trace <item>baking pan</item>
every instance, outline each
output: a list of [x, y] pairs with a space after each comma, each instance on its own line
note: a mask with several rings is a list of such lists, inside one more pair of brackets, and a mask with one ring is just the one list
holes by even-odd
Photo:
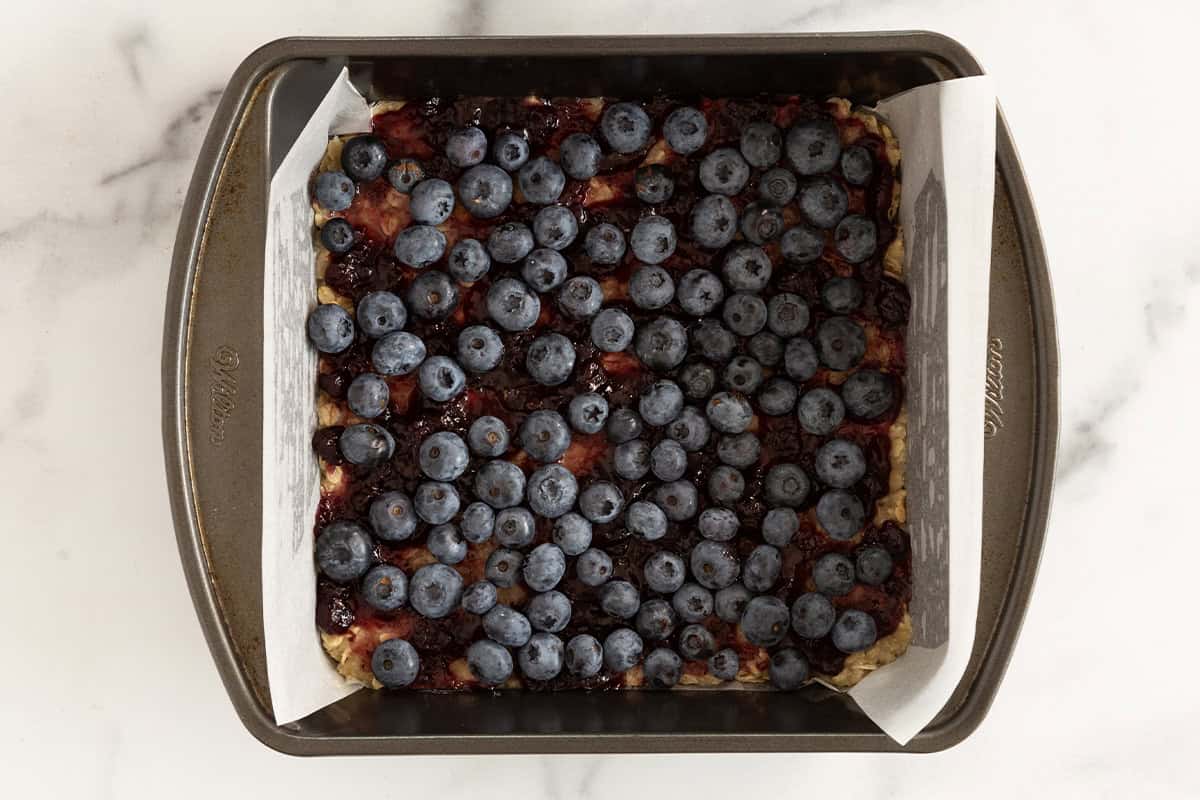
[[844, 96], [864, 105], [914, 86], [982, 72], [960, 43], [924, 31], [871, 34], [651, 37], [285, 39], [266, 45], [243, 61], [224, 92], [202, 148], [181, 216], [166, 307], [163, 360], [163, 429], [167, 472], [180, 555], [201, 624], [233, 705], [250, 732], [273, 749], [295, 754], [330, 754], [771, 751], [936, 751], [958, 743], [980, 724], [996, 692], [1022, 623], [1043, 545], [1057, 439], [1057, 340], [1044, 248], [1024, 175], [1002, 115], [998, 120], [990, 312], [987, 358], [986, 448], [981, 593], [972, 659], [953, 697], [935, 720], [904, 748], [887, 738], [847, 697], [815, 686], [793, 695], [750, 691], [448, 694], [360, 692], [295, 723], [278, 726], [271, 715], [262, 638], [260, 561], [261, 495], [262, 264], [268, 183], [274, 168], [342, 65], [367, 97], [444, 94], [646, 95], [655, 91], [750, 96], [764, 91]]

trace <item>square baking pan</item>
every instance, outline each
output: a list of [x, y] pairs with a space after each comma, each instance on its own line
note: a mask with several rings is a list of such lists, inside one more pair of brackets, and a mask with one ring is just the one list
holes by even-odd
[[955, 693], [936, 719], [903, 748], [883, 734], [848, 697], [816, 686], [793, 694], [746, 691], [599, 692], [434, 694], [362, 691], [290, 725], [274, 724], [267, 685], [261, 612], [262, 336], [263, 257], [268, 185], [274, 169], [342, 66], [368, 98], [438, 95], [647, 95], [657, 92], [737, 96], [773, 92], [845, 97], [867, 106], [904, 89], [983, 72], [971, 55], [952, 39], [924, 32], [648, 37], [284, 39], [251, 53], [234, 74], [217, 108], [193, 174], [178, 230], [165, 316], [163, 371], [163, 424], [166, 465], [179, 550], [196, 610], [231, 701], [250, 732], [273, 749], [295, 754], [333, 754], [776, 751], [936, 751], [960, 742], [980, 724], [999, 685], [1029, 601], [1045, 533], [1057, 439], [1057, 341], [1045, 253], [1026, 182], [1003, 117], [998, 118], [988, 348], [978, 356], [987, 360], [986, 445], [981, 593], [973, 657]]

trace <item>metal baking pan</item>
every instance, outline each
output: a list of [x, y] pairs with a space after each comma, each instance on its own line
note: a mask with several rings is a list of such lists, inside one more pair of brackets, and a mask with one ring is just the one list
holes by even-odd
[[795, 694], [751, 692], [675, 692], [446, 694], [360, 692], [293, 724], [277, 726], [271, 715], [262, 638], [260, 566], [261, 492], [262, 260], [269, 175], [342, 65], [368, 97], [466, 93], [479, 94], [644, 95], [654, 91], [748, 96], [766, 91], [845, 96], [865, 105], [907, 88], [983, 71], [971, 55], [953, 39], [921, 31], [868, 34], [740, 36], [434, 39], [286, 39], [268, 44], [245, 59], [224, 91], [199, 157], [181, 216], [166, 307], [163, 358], [163, 428], [167, 472], [180, 554], [199, 619], [232, 702], [249, 731], [273, 749], [295, 754], [327, 754], [771, 751], [937, 751], [961, 741], [979, 725], [996, 693], [1021, 625], [1043, 545], [1057, 439], [1057, 338], [1044, 248], [1024, 175], [1003, 117], [998, 119], [989, 339], [987, 408], [982, 584], [972, 660], [955, 694], [937, 718], [903, 749], [888, 738], [846, 697], [817, 687]]

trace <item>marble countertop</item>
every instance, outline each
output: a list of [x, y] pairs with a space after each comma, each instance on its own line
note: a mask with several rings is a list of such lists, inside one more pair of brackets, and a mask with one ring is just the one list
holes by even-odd
[[[0, 771], [12, 797], [302, 796], [329, 797], [352, 787], [426, 796], [665, 797], [703, 787], [718, 797], [855, 796], [922, 797], [1179, 797], [1200, 795], [1200, 775], [1184, 759], [1200, 750], [1200, 692], [1191, 673], [1200, 655], [1193, 623], [1200, 548], [1188, 495], [1196, 489], [1197, 420], [1200, 263], [1194, 239], [1200, 217], [1200, 162], [1191, 155], [1200, 113], [1191, 96], [1197, 14], [1182, 3], [1095, 3], [808, 0], [689, 4], [610, 1], [604, 4], [307, 2], [152, 4], [118, 0], [47, 12], [31, 3], [7, 10], [0, 34], [5, 119], [0, 128], [0, 259], [7, 288], [0, 296], [0, 340], [6, 342], [0, 393], [0, 516], [3, 606], [9, 613], [0, 676]], [[289, 34], [497, 34], [811, 31], [931, 28], [963, 41], [991, 72], [1026, 168], [1049, 249], [1061, 336], [1062, 434], [1056, 498], [1038, 586], [1007, 675], [985, 722], [964, 744], [938, 756], [690, 756], [413, 758], [364, 761], [290, 759], [258, 745], [237, 720], [211, 662], [182, 579], [165, 490], [159, 423], [161, 311], [178, 214], [199, 143], [224, 83], [240, 60], [258, 44]]]

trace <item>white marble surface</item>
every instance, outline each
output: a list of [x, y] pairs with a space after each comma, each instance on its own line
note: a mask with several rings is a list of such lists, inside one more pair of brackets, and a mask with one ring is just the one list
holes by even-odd
[[[594, 12], [581, 3], [433, 3], [301, 2], [152, 4], [119, 0], [66, 6], [6, 3], [1, 35], [0, 195], [0, 335], [5, 360], [0, 389], [0, 594], [6, 622], [0, 664], [0, 777], [10, 797], [327, 797], [371, 789], [423, 796], [642, 797], [708, 790], [741, 797], [1187, 797], [1200, 795], [1200, 780], [1186, 753], [1200, 751], [1195, 603], [1200, 549], [1191, 501], [1196, 485], [1200, 257], [1197, 253], [1200, 171], [1193, 142], [1200, 120], [1193, 93], [1196, 12], [1183, 2], [1096, 3], [809, 0], [697, 4], [610, 1]], [[284, 34], [378, 34], [856, 30], [934, 28], [964, 41], [994, 76], [1032, 185], [1050, 251], [1062, 343], [1062, 442], [1058, 488], [1039, 584], [1005, 682], [980, 730], [953, 751], [931, 757], [821, 756], [429, 758], [364, 761], [296, 760], [275, 754], [253, 740], [235, 717], [211, 663], [182, 581], [166, 499], [158, 422], [161, 312], [176, 221], [196, 151], [220, 90], [236, 64], [257, 45]]]

